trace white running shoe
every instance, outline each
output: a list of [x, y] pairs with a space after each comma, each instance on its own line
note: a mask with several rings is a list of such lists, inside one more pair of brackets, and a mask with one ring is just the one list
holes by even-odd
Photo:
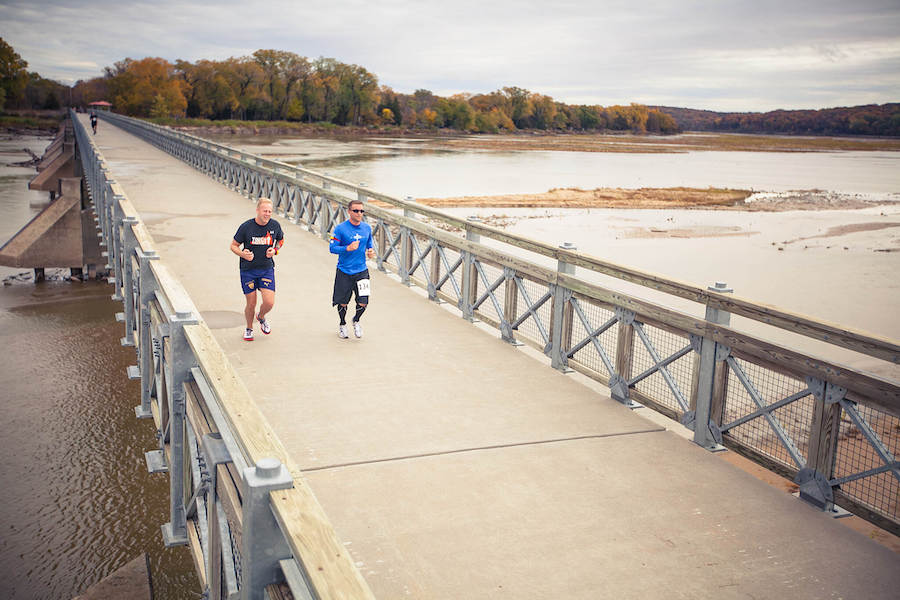
[[270, 325], [266, 319], [261, 319], [257, 314], [257, 320], [260, 325], [262, 333], [267, 335], [271, 333], [271, 329]]
[[338, 331], [338, 336], [343, 339], [347, 339], [349, 337], [347, 325], [340, 325]]
[[360, 323], [358, 322], [353, 322], [353, 326], [354, 332], [356, 338], [362, 338], [363, 334], [362, 328]]
[[243, 340], [246, 341], [253, 341], [254, 337], [253, 330], [251, 329], [245, 329], [244, 335], [243, 336]]

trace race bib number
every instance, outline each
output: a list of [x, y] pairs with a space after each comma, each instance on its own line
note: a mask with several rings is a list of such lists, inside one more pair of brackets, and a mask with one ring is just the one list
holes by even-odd
[[357, 290], [359, 296], [370, 296], [370, 279], [362, 279], [357, 281]]

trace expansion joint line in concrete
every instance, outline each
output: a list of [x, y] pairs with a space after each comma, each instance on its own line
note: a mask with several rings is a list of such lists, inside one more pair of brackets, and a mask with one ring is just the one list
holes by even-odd
[[665, 427], [656, 427], [648, 429], [618, 433], [585, 435], [560, 438], [484, 446], [409, 455], [360, 461], [333, 464], [300, 469], [304, 472], [311, 472], [389, 462], [392, 462], [456, 454], [517, 447], [567, 442], [583, 440], [630, 436], [651, 433], [656, 433], [666, 431]]

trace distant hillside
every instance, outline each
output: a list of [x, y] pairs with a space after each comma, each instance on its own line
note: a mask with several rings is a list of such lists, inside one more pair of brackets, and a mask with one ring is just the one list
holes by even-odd
[[900, 102], [880, 105], [869, 105], [812, 110], [780, 110], [763, 113], [731, 113], [662, 106], [647, 107], [671, 115], [682, 130], [748, 133], [815, 135], [849, 135], [900, 136]]

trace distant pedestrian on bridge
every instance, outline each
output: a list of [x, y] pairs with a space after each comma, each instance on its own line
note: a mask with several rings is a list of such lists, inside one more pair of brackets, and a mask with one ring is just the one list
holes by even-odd
[[354, 200], [348, 204], [349, 219], [335, 226], [331, 239], [329, 249], [332, 254], [337, 254], [338, 258], [333, 293], [333, 306], [337, 306], [340, 321], [338, 331], [338, 337], [345, 339], [349, 337], [346, 316], [351, 295], [355, 294], [356, 303], [355, 312], [352, 320], [355, 337], [361, 338], [363, 334], [360, 319], [369, 302], [370, 292], [369, 272], [366, 266], [366, 259], [375, 257], [371, 226], [361, 221], [365, 212], [362, 201]]
[[[263, 333], [268, 334], [272, 331], [266, 317], [274, 305], [275, 294], [274, 257], [285, 243], [282, 228], [276, 220], [271, 218], [273, 210], [272, 201], [266, 198], [260, 198], [256, 207], [256, 217], [241, 224], [234, 236], [229, 249], [240, 258], [240, 276], [242, 288], [246, 301], [244, 312], [246, 324], [243, 340], [253, 342], [253, 321], [255, 316]], [[257, 314], [256, 310], [257, 290], [262, 295], [262, 304]]]
[[90, 117], [90, 121], [92, 129], [94, 134], [96, 134], [97, 130], [98, 117], [97, 116], [96, 112], [92, 111], [91, 110]]

